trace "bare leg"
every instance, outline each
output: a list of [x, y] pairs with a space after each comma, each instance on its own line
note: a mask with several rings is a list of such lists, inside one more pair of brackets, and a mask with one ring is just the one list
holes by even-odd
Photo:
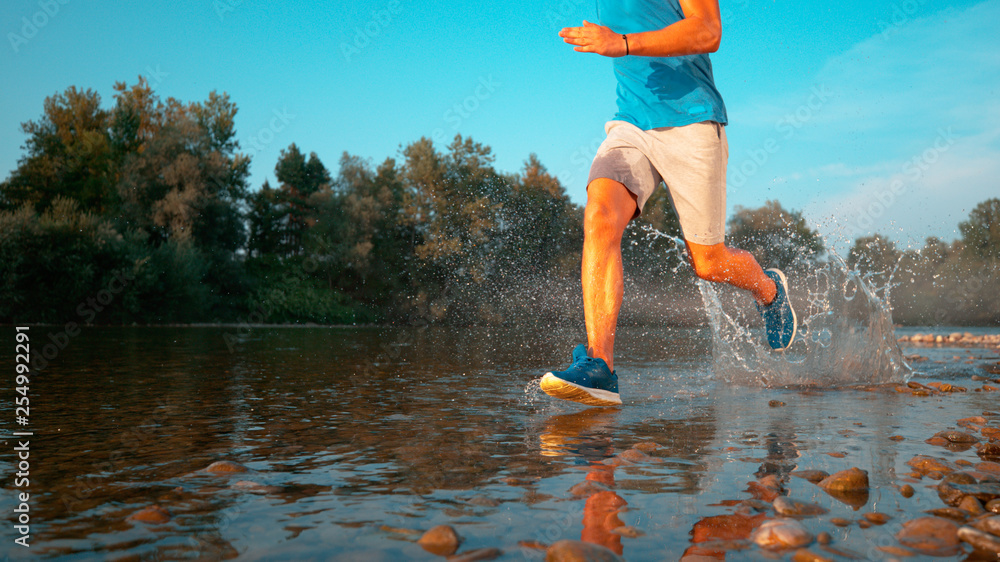
[[701, 278], [709, 281], [725, 283], [750, 291], [759, 303], [768, 304], [774, 299], [777, 291], [775, 284], [765, 273], [752, 254], [746, 251], [727, 247], [722, 243], [711, 245], [703, 245], [685, 241], [696, 274]]
[[603, 359], [613, 372], [613, 356], [615, 331], [623, 295], [623, 277], [621, 241], [625, 228], [637, 211], [635, 196], [620, 183], [606, 178], [597, 178], [588, 187], [588, 197], [584, 221], [584, 241], [582, 261], [582, 283], [589, 356]]

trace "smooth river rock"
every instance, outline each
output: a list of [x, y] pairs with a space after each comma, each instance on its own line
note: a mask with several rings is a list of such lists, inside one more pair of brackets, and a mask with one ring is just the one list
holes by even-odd
[[432, 528], [422, 535], [417, 542], [423, 549], [434, 554], [442, 556], [450, 556], [456, 552], [461, 541], [456, 531], [450, 525], [439, 525]]
[[837, 472], [820, 481], [817, 485], [828, 491], [845, 492], [855, 492], [869, 489], [869, 481], [867, 472], [855, 467], [850, 469]]
[[232, 473], [241, 473], [248, 472], [248, 468], [238, 463], [227, 461], [217, 461], [212, 463], [204, 469], [206, 472], [219, 474]]
[[961, 527], [957, 533], [958, 537], [963, 541], [971, 545], [980, 551], [995, 555], [1000, 555], [1000, 537], [969, 527]]
[[576, 540], [560, 540], [550, 546], [546, 551], [545, 562], [620, 562], [624, 560], [609, 549], [598, 545]]
[[145, 523], [160, 524], [168, 522], [171, 518], [170, 512], [158, 505], [152, 505], [136, 512], [128, 518], [133, 521], [137, 521]]
[[808, 517], [825, 514], [828, 510], [816, 504], [799, 501], [785, 496], [780, 496], [773, 501], [772, 506], [778, 515], [796, 517]]
[[497, 548], [481, 548], [446, 557], [448, 562], [476, 562], [484, 560], [493, 560], [503, 555], [503, 551]]
[[800, 470], [798, 471], [794, 471], [789, 474], [792, 476], [802, 478], [816, 484], [829, 476], [829, 473], [821, 470]]
[[760, 547], [768, 549], [787, 549], [803, 547], [813, 542], [814, 536], [800, 523], [793, 519], [775, 519], [763, 522], [751, 535], [750, 539]]
[[937, 517], [923, 517], [903, 523], [902, 529], [896, 535], [897, 539], [903, 545], [929, 555], [946, 555], [955, 552], [959, 546], [958, 526], [951, 521]]

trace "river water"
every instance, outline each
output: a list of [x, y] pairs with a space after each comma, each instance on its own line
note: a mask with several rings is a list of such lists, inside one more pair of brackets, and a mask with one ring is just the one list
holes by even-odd
[[[709, 522], [734, 513], [736, 501], [749, 498], [748, 483], [771, 473], [785, 479], [789, 495], [824, 506], [830, 513], [802, 521], [812, 532], [830, 531], [835, 544], [868, 559], [882, 559], [902, 521], [941, 505], [934, 490], [917, 484], [915, 497], [904, 499], [896, 490], [913, 454], [977, 461], [975, 450], [947, 451], [922, 442], [960, 418], [998, 409], [998, 394], [971, 392], [922, 398], [894, 391], [894, 385], [825, 388], [744, 385], [714, 377], [710, 328], [622, 329], [616, 359], [624, 405], [620, 408], [587, 408], [550, 399], [538, 390], [537, 380], [546, 370], [565, 367], [581, 332], [562, 330], [531, 331], [442, 328], [90, 328], [71, 340], [30, 382], [30, 425], [15, 426], [13, 378], [14, 329], [0, 326], [0, 363], [6, 372], [0, 405], [2, 549], [10, 559], [121, 560], [223, 559], [270, 560], [435, 560], [415, 542], [419, 532], [440, 524], [452, 525], [463, 539], [459, 553], [479, 548], [501, 548], [501, 560], [542, 560], [545, 552], [519, 545], [521, 541], [585, 540], [606, 546], [630, 560], [720, 559], [717, 553], [697, 551]], [[970, 378], [998, 360], [996, 349], [904, 348], [930, 358], [918, 365], [914, 381], [942, 380], [976, 387]], [[864, 505], [847, 505], [827, 495], [806, 480], [786, 476], [795, 469], [835, 471], [857, 466], [869, 472], [872, 489]], [[30, 487], [15, 487], [14, 431], [30, 431]], [[30, 491], [30, 549], [15, 544], [16, 492]], [[833, 527], [829, 517], [855, 518], [874, 509], [891, 515], [891, 523], [866, 529]], [[155, 504], [170, 514], [164, 523], [143, 523], [129, 517]], [[240, 463], [248, 472], [218, 475], [203, 470], [216, 460]], [[754, 548], [723, 553], [728, 560], [754, 560], [772, 556]], [[57, 328], [33, 327], [32, 342], [40, 348]]]

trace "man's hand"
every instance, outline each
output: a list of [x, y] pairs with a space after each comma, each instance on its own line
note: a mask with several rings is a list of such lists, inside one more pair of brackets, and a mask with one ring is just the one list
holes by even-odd
[[621, 34], [616, 33], [604, 26], [584, 21], [582, 27], [572, 27], [564, 28], [559, 32], [559, 36], [564, 38], [565, 43], [576, 45], [574, 50], [580, 52], [590, 52], [609, 57], [620, 57], [626, 55], [626, 43]]

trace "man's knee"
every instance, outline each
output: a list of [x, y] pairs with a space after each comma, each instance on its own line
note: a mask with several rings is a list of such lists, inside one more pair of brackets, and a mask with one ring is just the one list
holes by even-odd
[[637, 207], [634, 195], [621, 184], [609, 179], [600, 178], [594, 180], [588, 187], [588, 198], [584, 214], [584, 227], [586, 233], [601, 231], [607, 231], [621, 233], [636, 213]]

